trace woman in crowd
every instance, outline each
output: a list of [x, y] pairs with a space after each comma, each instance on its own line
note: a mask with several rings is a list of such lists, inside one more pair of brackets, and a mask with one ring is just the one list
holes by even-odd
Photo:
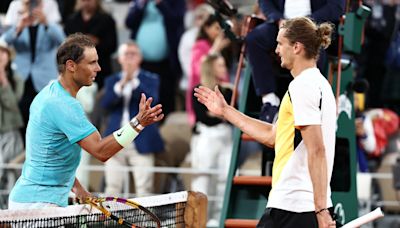
[[[207, 54], [218, 53], [223, 49], [229, 45], [230, 41], [225, 37], [217, 18], [215, 15], [210, 15], [200, 28], [196, 41], [192, 49], [191, 63], [189, 79], [188, 80], [189, 82], [186, 94], [186, 108], [188, 115], [189, 119], [189, 123], [193, 126], [196, 120], [192, 105], [193, 88], [200, 83], [200, 75], [201, 61]], [[228, 82], [230, 77], [226, 74], [226, 78], [223, 79], [223, 81]]]
[[[13, 159], [19, 154], [23, 152], [23, 142], [19, 130], [23, 125], [22, 117], [18, 106], [18, 102], [22, 95], [23, 91], [23, 81], [13, 73], [11, 66], [12, 51], [4, 41], [0, 40], [0, 149], [0, 163], [7, 163]], [[4, 169], [0, 169], [0, 183], [1, 189], [7, 189], [13, 185], [12, 181], [7, 179], [7, 174]]]

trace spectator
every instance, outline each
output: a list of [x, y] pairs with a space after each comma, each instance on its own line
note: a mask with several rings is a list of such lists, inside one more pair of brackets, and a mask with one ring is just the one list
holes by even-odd
[[[397, 4], [386, 2], [382, 3], [374, 2], [372, 12], [371, 19], [366, 27], [366, 39], [365, 46], [362, 50], [361, 56], [365, 54], [363, 61], [360, 62], [362, 71], [360, 72], [362, 77], [366, 78], [372, 85], [367, 98], [369, 108], [374, 107], [382, 107], [390, 109], [400, 115], [400, 60], [400, 5], [398, 1]], [[373, 49], [377, 50], [375, 53], [371, 51]], [[389, 59], [389, 53], [393, 54]], [[379, 75], [382, 77], [375, 77]], [[369, 50], [363, 50], [367, 48]]]
[[369, 115], [365, 115], [364, 111], [365, 105], [365, 93], [358, 93], [354, 92], [354, 105], [356, 117], [355, 120], [355, 128], [357, 144], [356, 145], [357, 152], [358, 166], [360, 172], [368, 172], [369, 170], [367, 158], [369, 154], [375, 152], [376, 144], [376, 140], [375, 136], [371, 117]]
[[142, 68], [151, 72], [157, 73], [160, 77], [160, 102], [163, 106], [163, 111], [166, 116], [171, 112], [175, 110], [175, 97], [178, 86], [178, 80], [181, 75], [181, 70], [177, 51], [180, 38], [184, 30], [185, 0], [132, 0], [125, 22], [126, 26], [131, 30], [131, 38], [136, 41], [142, 51], [143, 59]]
[[43, 4], [43, 12], [46, 17], [48, 23], [59, 23], [61, 22], [61, 18], [57, 2], [54, 0], [13, 0], [10, 4], [7, 11], [4, 23], [6, 27], [7, 26], [17, 25], [18, 21], [20, 20], [20, 16], [23, 11], [25, 11], [25, 9], [26, 5], [31, 3], [32, 2], [39, 4]]
[[77, 0], [57, 0], [62, 20], [62, 24], [65, 24], [66, 20], [74, 13], [74, 10]]
[[[29, 108], [32, 101], [39, 91], [47, 85], [52, 80], [57, 78], [58, 74], [56, 59], [56, 51], [58, 47], [65, 38], [65, 36], [59, 24], [50, 19], [44, 11], [47, 1], [38, 0], [36, 6], [32, 8], [30, 0], [24, 0], [22, 6], [18, 19], [16, 24], [12, 24], [8, 30], [0, 37], [5, 40], [8, 45], [12, 45], [16, 51], [16, 57], [14, 61], [16, 65], [16, 71], [24, 81], [24, 92], [19, 104], [25, 125], [22, 129], [23, 136], [25, 136], [25, 132], [29, 117]], [[13, 9], [10, 7], [9, 11]]]
[[[123, 71], [111, 75], [105, 82], [105, 92], [101, 102], [103, 107], [109, 112], [109, 119], [105, 133], [106, 135], [111, 133], [127, 123], [133, 117], [138, 113], [138, 105], [140, 101], [142, 92], [152, 97], [156, 103], [159, 97], [159, 76], [139, 68], [142, 60], [142, 55], [140, 49], [136, 43], [132, 42], [121, 44], [118, 51], [118, 60]], [[155, 153], [164, 151], [164, 145], [158, 129], [157, 125], [152, 125], [144, 129], [136, 140], [127, 147], [106, 162], [105, 168], [106, 188], [105, 193], [113, 195], [121, 193], [123, 184], [124, 175], [119, 171], [114, 169], [125, 165], [138, 166], [153, 167], [155, 163]], [[144, 169], [138, 169], [133, 172], [135, 182], [136, 194], [140, 196], [147, 195], [153, 192], [154, 173]]]
[[[23, 81], [12, 71], [11, 64], [13, 54], [11, 50], [5, 42], [1, 40], [0, 43], [0, 149], [0, 163], [8, 163], [18, 155], [23, 152], [23, 142], [19, 130], [23, 125], [22, 117], [18, 106], [18, 102], [22, 95], [23, 91]], [[3, 169], [0, 169], [0, 182], [1, 189], [9, 189], [15, 183], [10, 183], [7, 177], [7, 171]]]
[[192, 56], [192, 48], [196, 40], [200, 28], [204, 22], [214, 11], [212, 7], [207, 4], [201, 4], [194, 9], [194, 20], [191, 26], [185, 31], [180, 40], [178, 50], [179, 60], [182, 68], [183, 74], [180, 83], [180, 89], [186, 91], [188, 86], [188, 78], [190, 74], [191, 59], [187, 57]]
[[112, 16], [103, 10], [101, 3], [101, 0], [78, 0], [77, 11], [66, 20], [64, 29], [66, 34], [68, 35], [79, 32], [89, 36], [96, 45], [96, 49], [99, 56], [99, 63], [103, 69], [98, 74], [96, 80], [99, 90], [103, 87], [105, 77], [113, 73], [111, 65], [111, 55], [116, 51], [117, 45], [117, 40], [116, 25]]
[[[196, 118], [196, 123], [194, 132], [191, 141], [192, 167], [201, 170], [218, 169], [220, 172], [217, 179], [211, 178], [209, 174], [204, 174], [200, 173], [193, 176], [191, 186], [192, 190], [202, 192], [208, 196], [214, 196], [223, 197], [232, 148], [232, 130], [230, 125], [224, 121], [210, 113], [205, 106], [199, 102], [193, 96], [193, 106]], [[201, 85], [211, 89], [218, 85], [225, 99], [230, 99], [232, 95], [232, 86], [225, 82], [227, 73], [227, 69], [224, 58], [218, 54], [212, 54], [205, 57], [201, 65]], [[209, 225], [218, 224], [218, 221], [222, 207], [222, 203], [210, 203], [209, 210]]]
[[[200, 83], [200, 71], [202, 58], [207, 55], [213, 53], [218, 53], [230, 43], [229, 39], [225, 38], [224, 34], [216, 16], [210, 15], [200, 28], [196, 41], [192, 49], [191, 63], [190, 72], [189, 82], [186, 95], [186, 109], [189, 119], [189, 123], [193, 126], [195, 122], [195, 116], [194, 111], [192, 105], [192, 92], [194, 87]], [[229, 82], [229, 75], [227, 74], [224, 80], [225, 82]]]
[[[338, 21], [344, 10], [344, 0], [283, 0], [258, 0], [261, 9], [267, 19], [264, 23], [258, 26], [250, 32], [246, 38], [247, 54], [249, 61], [252, 66], [252, 77], [257, 95], [261, 96], [263, 104], [260, 115], [260, 119], [270, 123], [274, 121], [280, 103], [280, 99], [277, 94], [277, 84], [276, 79], [278, 75], [273, 68], [274, 57], [271, 55], [277, 46], [276, 39], [280, 25], [284, 22], [285, 19], [308, 15], [318, 23], [329, 21], [333, 22]], [[318, 63], [319, 68], [323, 71], [325, 63], [325, 57], [323, 52]]]

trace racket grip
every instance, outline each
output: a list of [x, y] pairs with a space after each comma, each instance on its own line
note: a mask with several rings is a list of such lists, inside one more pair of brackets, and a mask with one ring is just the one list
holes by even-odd
[[119, 225], [124, 225], [125, 227], [136, 228], [141, 228], [139, 227], [138, 227], [131, 223], [126, 221], [122, 218], [120, 218], [112, 214], [111, 213], [110, 218], [118, 222]]

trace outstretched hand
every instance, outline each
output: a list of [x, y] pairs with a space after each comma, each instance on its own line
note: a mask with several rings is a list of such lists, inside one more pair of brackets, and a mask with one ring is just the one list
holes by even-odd
[[147, 99], [144, 93], [141, 94], [141, 99], [139, 105], [139, 111], [136, 117], [140, 124], [144, 127], [150, 125], [163, 119], [164, 115], [162, 112], [162, 105], [160, 104], [155, 105], [157, 106], [152, 107], [150, 106], [153, 100], [152, 96]]
[[204, 104], [211, 113], [221, 118], [223, 118], [224, 114], [224, 109], [228, 106], [229, 106], [225, 100], [224, 97], [216, 85], [214, 91], [208, 88], [203, 86], [199, 86], [199, 87], [194, 89], [195, 91], [194, 95], [200, 103]]

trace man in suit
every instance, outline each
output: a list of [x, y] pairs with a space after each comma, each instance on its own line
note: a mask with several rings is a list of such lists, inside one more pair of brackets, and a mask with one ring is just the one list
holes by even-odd
[[[137, 114], [140, 100], [140, 94], [143, 93], [154, 98], [154, 102], [158, 102], [159, 94], [159, 75], [140, 69], [140, 65], [142, 60], [142, 54], [137, 44], [133, 42], [128, 42], [120, 45], [118, 52], [118, 60], [123, 71], [114, 74], [107, 78], [105, 82], [105, 92], [101, 102], [102, 106], [109, 112], [109, 118], [105, 134], [107, 135], [119, 128]], [[151, 125], [142, 131], [139, 137], [129, 146], [125, 148], [118, 154], [107, 161], [105, 173], [106, 183], [106, 188], [105, 192], [108, 194], [116, 194], [121, 193], [123, 184], [124, 175], [115, 168], [124, 165], [150, 167], [154, 166], [154, 154], [164, 150], [164, 145], [158, 129], [158, 125]], [[153, 192], [153, 172], [143, 169], [138, 169], [134, 171], [135, 186], [136, 194], [140, 196], [147, 195]]]
[[[345, 0], [258, 0], [259, 5], [267, 20], [250, 32], [246, 38], [247, 52], [247, 56], [252, 66], [252, 77], [255, 87], [257, 95], [262, 97], [263, 104], [260, 115], [261, 120], [271, 123], [274, 121], [280, 102], [280, 98], [277, 94], [277, 84], [276, 80], [278, 76], [276, 71], [273, 66], [274, 62], [272, 53], [277, 45], [276, 40], [279, 28], [286, 19], [302, 16], [308, 16], [318, 23], [327, 22], [337, 22], [344, 11]], [[321, 52], [318, 66], [322, 71], [326, 61], [326, 57], [325, 52]]]

